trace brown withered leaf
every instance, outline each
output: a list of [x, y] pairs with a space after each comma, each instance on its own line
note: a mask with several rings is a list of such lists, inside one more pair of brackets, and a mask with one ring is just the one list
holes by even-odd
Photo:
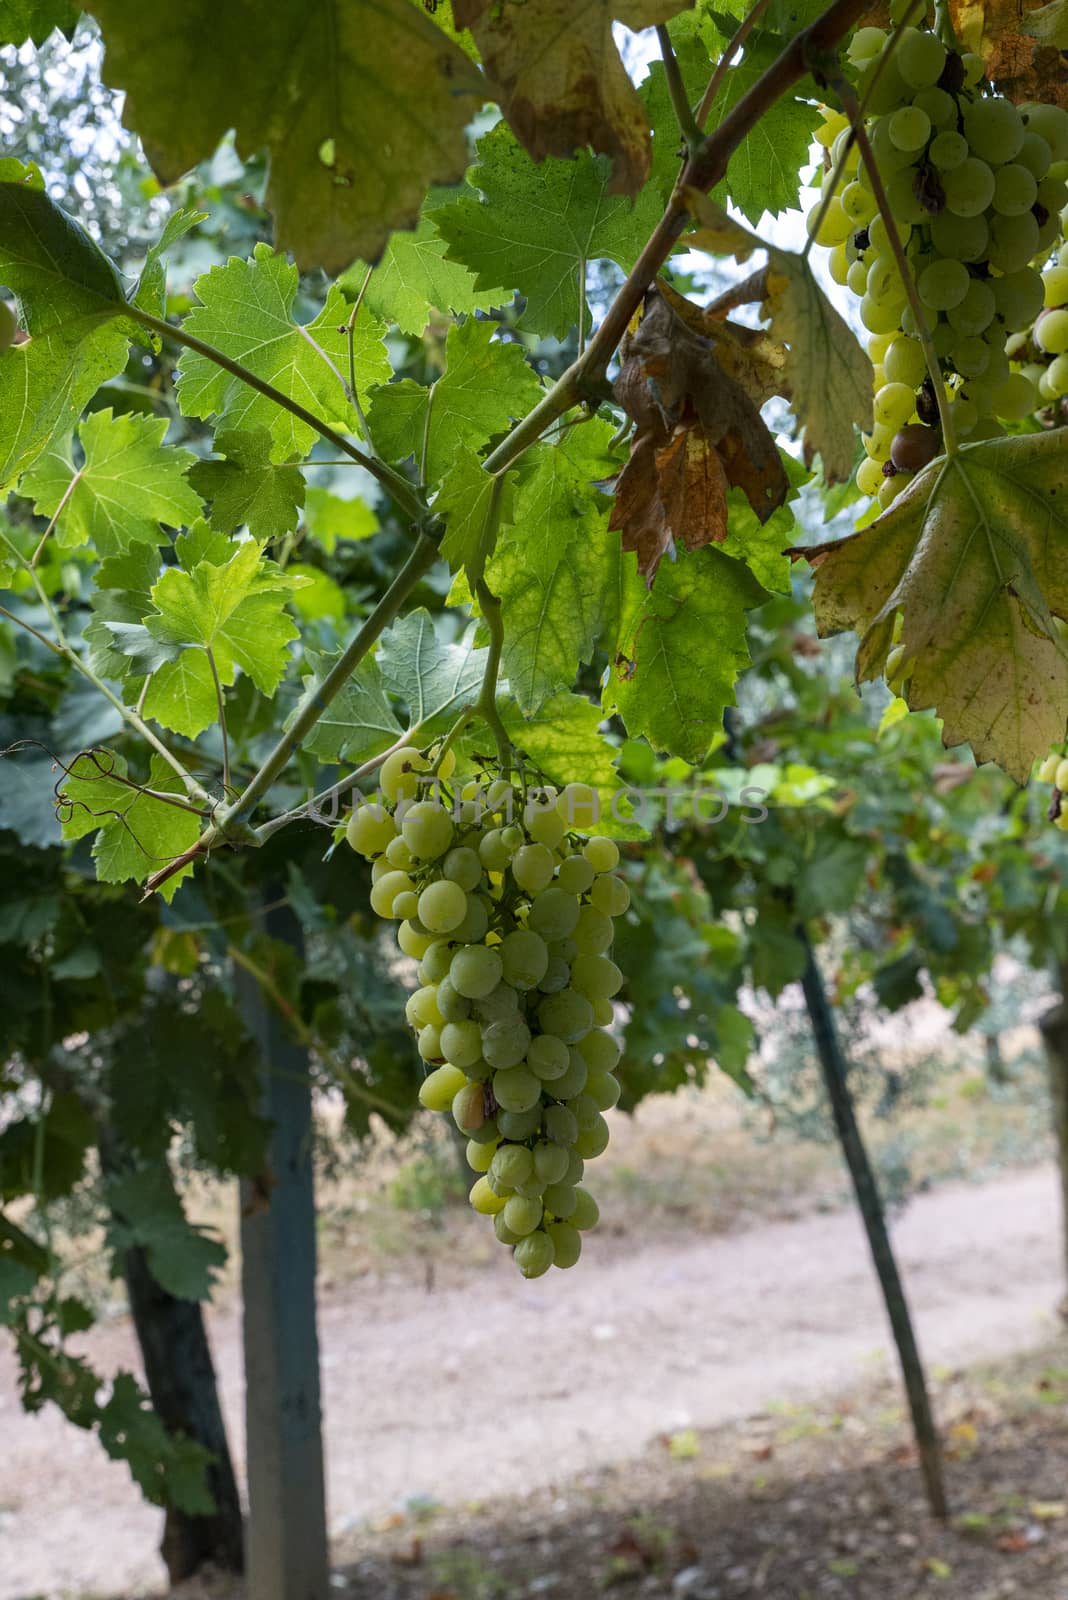
[[510, 125], [535, 161], [550, 155], [568, 157], [587, 145], [611, 158], [613, 165], [612, 191], [636, 195], [649, 176], [652, 138], [643, 104], [622, 62], [611, 32], [616, 20], [635, 32], [665, 21], [693, 5], [693, 0], [453, 0], [455, 24], [471, 31]]
[[773, 438], [760, 416], [757, 402], [718, 360], [723, 344], [695, 330], [700, 326], [699, 309], [654, 287], [647, 294], [641, 322], [623, 341], [621, 373], [616, 385], [617, 399], [637, 425], [629, 461], [619, 480], [611, 526], [621, 531], [624, 549], [638, 552], [639, 568], [650, 584], [662, 557], [679, 545], [691, 551], [710, 543], [723, 543], [727, 536], [727, 493], [730, 486], [741, 487], [758, 519], [764, 523], [785, 499], [790, 487]]
[[[719, 366], [740, 384], [758, 407], [774, 395], [789, 397], [789, 388], [785, 375], [789, 354], [786, 346], [765, 330], [748, 327], [728, 320], [723, 309], [700, 307], [662, 281], [658, 285], [659, 292], [690, 330], [711, 343]], [[766, 271], [748, 280], [747, 303], [763, 300], [766, 295]]]
[[1042, 7], [1029, 0], [949, 0], [949, 10], [954, 29], [962, 47], [983, 57], [986, 73], [999, 91], [1016, 102], [1038, 100], [1065, 105], [1068, 70], [1058, 48], [1047, 39], [1039, 12], [1049, 13], [1052, 7]]

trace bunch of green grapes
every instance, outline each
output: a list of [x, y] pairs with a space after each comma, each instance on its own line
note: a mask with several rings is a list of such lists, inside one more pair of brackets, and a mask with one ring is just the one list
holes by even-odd
[[1031, 329], [1010, 339], [1006, 349], [1014, 363], [1035, 386], [1039, 398], [1036, 408], [1049, 422], [1063, 421], [1064, 409], [1058, 404], [1068, 393], [1068, 255], [1062, 246], [1059, 257], [1051, 262], [1042, 273], [1044, 304]]
[[398, 946], [419, 963], [420, 987], [408, 998], [407, 1013], [428, 1071], [419, 1094], [424, 1107], [450, 1114], [468, 1139], [467, 1160], [479, 1176], [469, 1195], [475, 1210], [493, 1217], [495, 1231], [527, 1278], [574, 1265], [582, 1251], [580, 1233], [598, 1221], [597, 1203], [581, 1184], [586, 1161], [603, 1153], [610, 1136], [603, 1113], [618, 1104], [620, 1085], [613, 1072], [621, 1051], [610, 1030], [622, 974], [610, 957], [614, 922], [629, 906], [628, 886], [613, 870], [620, 860], [617, 845], [607, 837], [580, 835], [575, 823], [596, 823], [599, 797], [585, 784], [523, 792], [502, 777], [449, 790], [451, 751], [440, 765], [430, 792], [422, 782], [433, 762], [419, 752], [401, 751], [388, 758], [381, 769], [381, 801], [354, 809], [347, 826], [348, 843], [373, 863], [371, 905], [380, 916], [399, 921]]
[[1049, 810], [1049, 817], [1061, 831], [1068, 831], [1068, 807], [1065, 803], [1065, 798], [1068, 794], [1068, 760], [1063, 745], [1052, 751], [1041, 764], [1037, 774], [1039, 781], [1051, 783], [1053, 787], [1053, 795]]
[[[880, 28], [859, 28], [849, 47], [867, 109], [867, 133], [924, 311], [959, 439], [978, 440], [1002, 433], [1001, 421], [1023, 419], [1039, 401], [1034, 376], [1011, 365], [1005, 342], [1011, 333], [1029, 328], [1044, 306], [1043, 280], [1034, 263], [1044, 261], [1060, 232], [1060, 214], [1068, 198], [1068, 113], [1051, 105], [1013, 103], [988, 91], [980, 58], [951, 51], [926, 26], [900, 28], [892, 54], [879, 64], [888, 37]], [[818, 227], [819, 206], [809, 215], [816, 241], [829, 247], [831, 276], [858, 296], [875, 371], [874, 428], [864, 441], [867, 458], [858, 469], [857, 486], [885, 507], [941, 449], [937, 404], [917, 326], [870, 182], [845, 118], [830, 112], [819, 136], [830, 155], [823, 196], [835, 185]], [[837, 185], [832, 177], [840, 157], [844, 164]]]

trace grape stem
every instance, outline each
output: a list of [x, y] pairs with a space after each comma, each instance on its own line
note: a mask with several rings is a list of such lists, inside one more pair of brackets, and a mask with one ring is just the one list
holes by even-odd
[[900, 274], [908, 301], [917, 325], [917, 333], [922, 345], [933, 387], [943, 434], [943, 452], [949, 459], [956, 455], [958, 448], [953, 421], [939, 362], [924, 309], [905, 252], [866, 130], [862, 111], [852, 87], [840, 75], [828, 81], [839, 97], [851, 124], [886, 231], [889, 244]]
[[[701, 144], [703, 136], [700, 125], [691, 108], [687, 98], [685, 86], [667, 26], [661, 23], [655, 29], [664, 68], [667, 88], [680, 131], [689, 152], [693, 154]], [[760, 4], [766, 5], [770, 0], [760, 0]]]
[[504, 640], [504, 631], [501, 602], [490, 590], [483, 577], [476, 584], [476, 595], [490, 634], [490, 646], [480, 694], [474, 710], [487, 724], [494, 736], [503, 775], [507, 776], [512, 764], [512, 746], [496, 706], [496, 691]]
[[756, 24], [768, 11], [773, 0], [757, 0], [726, 45], [715, 67], [693, 119], [699, 131], [703, 129], [727, 72]]

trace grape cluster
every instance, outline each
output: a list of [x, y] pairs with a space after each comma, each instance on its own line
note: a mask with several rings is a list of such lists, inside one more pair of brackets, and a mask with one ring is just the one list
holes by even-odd
[[1055, 826], [1064, 831], [1068, 831], [1068, 806], [1064, 803], [1068, 795], [1068, 759], [1063, 748], [1058, 748], [1050, 753], [1041, 764], [1037, 774], [1039, 781], [1051, 783], [1053, 787], [1053, 796], [1050, 804], [1049, 815]]
[[1062, 247], [1061, 255], [1065, 255], [1065, 265], [1055, 258], [1042, 273], [1044, 305], [1029, 332], [1015, 335], [1008, 343], [1007, 351], [1014, 363], [1034, 385], [1038, 396], [1036, 410], [1049, 413], [1049, 408], [1056, 408], [1049, 420], [1063, 421], [1063, 409], [1057, 403], [1068, 394], [1068, 257]]
[[[1043, 104], [1016, 105], [988, 91], [980, 58], [949, 50], [932, 31], [911, 26], [900, 29], [889, 58], [881, 61], [888, 37], [880, 27], [858, 28], [849, 47], [867, 113], [866, 129], [932, 338], [958, 438], [978, 441], [1002, 433], [1001, 421], [1023, 419], [1040, 403], [1033, 374], [1009, 361], [1007, 337], [1030, 327], [1044, 306], [1043, 279], [1033, 263], [1044, 260], [1060, 233], [1060, 214], [1068, 199], [1068, 112]], [[858, 296], [875, 371], [874, 423], [857, 476], [858, 487], [885, 507], [941, 449], [937, 404], [917, 326], [865, 166], [843, 116], [829, 111], [818, 137], [830, 153], [823, 194], [834, 189], [817, 227], [818, 205], [809, 216], [818, 243], [829, 246], [831, 276]], [[1063, 350], [1068, 352], [1068, 315], [1064, 316]], [[1049, 325], [1050, 340], [1063, 334]]]
[[410, 995], [406, 1008], [427, 1072], [419, 1094], [424, 1107], [451, 1114], [468, 1141], [468, 1163], [479, 1176], [470, 1193], [474, 1210], [492, 1216], [498, 1240], [510, 1247], [525, 1278], [574, 1265], [581, 1252], [581, 1232], [598, 1222], [598, 1207], [581, 1182], [586, 1161], [604, 1152], [610, 1135], [603, 1113], [618, 1104], [620, 1085], [613, 1072], [621, 1051], [610, 1030], [622, 974], [610, 958], [614, 921], [629, 907], [629, 889], [615, 872], [619, 848], [608, 837], [579, 835], [575, 824], [596, 822], [599, 797], [585, 784], [523, 792], [501, 777], [449, 790], [451, 751], [426, 789], [432, 758], [408, 749], [390, 756], [381, 769], [381, 801], [354, 809], [347, 826], [347, 841], [372, 863], [371, 905], [380, 916], [399, 921], [398, 944], [419, 963], [420, 987]]

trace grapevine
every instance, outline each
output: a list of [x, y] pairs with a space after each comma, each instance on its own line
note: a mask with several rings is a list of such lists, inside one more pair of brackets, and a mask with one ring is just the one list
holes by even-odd
[[627, 884], [613, 872], [620, 854], [611, 838], [580, 835], [575, 824], [597, 822], [599, 797], [584, 783], [534, 789], [512, 783], [497, 766], [451, 789], [456, 755], [402, 749], [381, 766], [381, 799], [355, 807], [345, 830], [350, 845], [372, 863], [371, 907], [381, 916], [399, 922], [397, 945], [418, 964], [419, 985], [405, 1007], [426, 1073], [419, 1096], [425, 1108], [450, 1114], [468, 1141], [468, 1164], [479, 1175], [469, 1195], [474, 1210], [492, 1217], [497, 1238], [510, 1248], [524, 1278], [575, 1265], [581, 1251], [581, 1232], [598, 1222], [597, 1204], [581, 1183], [586, 1161], [602, 1154], [610, 1139], [603, 1113], [617, 1104], [621, 1087], [613, 1072], [621, 1050], [610, 1030], [623, 973], [610, 958], [614, 920], [628, 909]]

